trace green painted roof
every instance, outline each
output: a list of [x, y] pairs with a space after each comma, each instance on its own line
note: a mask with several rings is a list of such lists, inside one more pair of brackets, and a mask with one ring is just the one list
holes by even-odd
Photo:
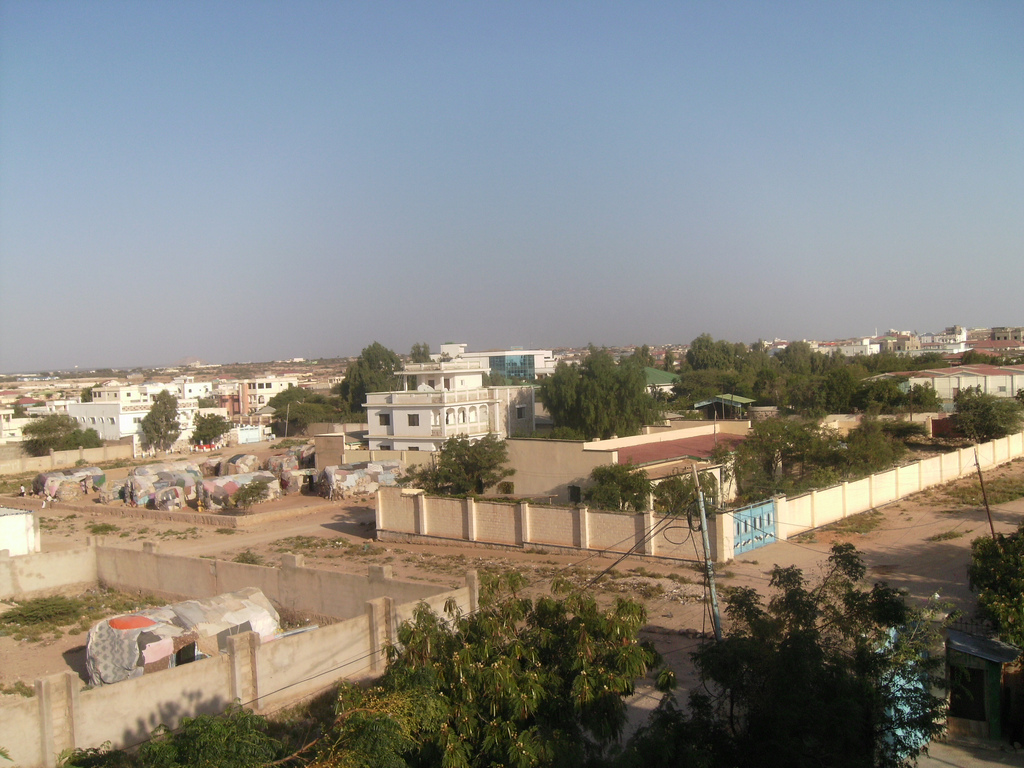
[[749, 398], [728, 394], [719, 394], [713, 398], [694, 404], [693, 408], [700, 408], [705, 407], [714, 403], [719, 403], [736, 407], [740, 407], [749, 405], [757, 400]]
[[644, 367], [647, 386], [655, 386], [672, 385], [677, 381], [678, 377], [676, 374], [652, 367]]

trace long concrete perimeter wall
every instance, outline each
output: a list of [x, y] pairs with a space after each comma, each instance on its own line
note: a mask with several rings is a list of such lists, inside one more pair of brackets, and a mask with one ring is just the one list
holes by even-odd
[[787, 539], [811, 529], [832, 523], [849, 516], [865, 512], [935, 486], [941, 485], [976, 473], [978, 465], [984, 470], [1011, 461], [1024, 455], [1024, 432], [926, 459], [870, 476], [854, 482], [847, 482], [791, 498], [781, 496], [776, 498], [779, 539]]
[[[321, 691], [343, 679], [362, 680], [384, 672], [386, 646], [397, 641], [397, 628], [423, 602], [440, 614], [451, 599], [465, 613], [476, 609], [478, 592], [475, 574], [468, 574], [466, 587], [441, 592], [439, 587], [393, 580], [389, 566], [372, 566], [369, 578], [303, 568], [301, 556], [285, 556], [286, 567], [279, 569], [92, 546], [76, 551], [0, 559], [0, 581], [7, 575], [7, 583], [47, 584], [47, 589], [66, 588], [90, 581], [112, 587], [199, 598], [256, 585], [282, 607], [345, 619], [321, 628], [264, 642], [253, 632], [230, 637], [227, 653], [111, 685], [86, 690], [77, 674], [69, 672], [36, 680], [33, 699], [5, 697], [0, 702], [0, 743], [23, 768], [56, 765], [57, 755], [65, 749], [98, 747], [107, 742], [116, 748], [139, 744], [160, 724], [175, 728], [185, 716], [219, 712], [236, 700], [256, 711], [269, 712]], [[26, 596], [17, 590], [8, 596]]]
[[[558, 548], [607, 551], [677, 559], [693, 559], [692, 545], [686, 536], [679, 537], [677, 518], [663, 516], [649, 511], [635, 514], [597, 511], [584, 507], [561, 507], [532, 504], [522, 501], [513, 504], [456, 498], [426, 496], [422, 491], [397, 488], [379, 488], [376, 517], [377, 537], [382, 540], [399, 541], [422, 540], [451, 540], [520, 548]], [[712, 527], [712, 554], [717, 559], [729, 559], [719, 554], [724, 541]]]
[[0, 460], [0, 475], [17, 474], [32, 472], [42, 472], [73, 467], [80, 461], [87, 465], [98, 464], [102, 462], [134, 458], [132, 443], [106, 445], [96, 448], [85, 448], [63, 451], [55, 451], [44, 457], [24, 457]]

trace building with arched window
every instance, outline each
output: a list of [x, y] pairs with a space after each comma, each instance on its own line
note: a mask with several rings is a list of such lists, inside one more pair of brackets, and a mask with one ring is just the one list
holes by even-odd
[[436, 450], [450, 437], [462, 435], [474, 441], [492, 433], [502, 437], [531, 434], [534, 430], [534, 389], [529, 386], [484, 386], [484, 375], [488, 373], [488, 367], [475, 360], [455, 360], [426, 363], [410, 363], [403, 370], [403, 389], [399, 391], [368, 393], [366, 403], [369, 449], [374, 450]]

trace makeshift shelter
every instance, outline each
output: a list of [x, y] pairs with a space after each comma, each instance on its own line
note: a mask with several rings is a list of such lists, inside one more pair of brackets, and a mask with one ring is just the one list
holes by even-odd
[[282, 494], [285, 495], [302, 491], [302, 485], [308, 483], [308, 477], [317, 477], [318, 472], [314, 469], [291, 469], [282, 472], [279, 479]]
[[[138, 506], [168, 509], [178, 508], [173, 505], [173, 499], [180, 498], [182, 507], [187, 500], [196, 499], [202, 480], [202, 473], [197, 464], [193, 462], [178, 462], [170, 464], [160, 464], [136, 468], [126, 481], [125, 488], [129, 500], [133, 499]], [[180, 494], [166, 494], [161, 492], [171, 488], [180, 488]], [[161, 497], [164, 503], [172, 506], [159, 507]]]
[[1013, 671], [1009, 667], [1022, 655], [1020, 649], [994, 638], [983, 637], [949, 628], [946, 640], [946, 661], [950, 692], [950, 701], [947, 720], [950, 731], [980, 738], [999, 739], [1009, 737], [1019, 740], [1024, 730], [1024, 693], [1021, 689], [1021, 672], [1019, 666]]
[[261, 471], [252, 473], [231, 475], [214, 479], [205, 480], [202, 485], [204, 501], [209, 506], [217, 506], [222, 507], [230, 505], [232, 496], [241, 488], [249, 483], [262, 480], [268, 482], [268, 500], [279, 498], [281, 494], [281, 485], [277, 478], [269, 472]]
[[274, 607], [258, 588], [252, 587], [206, 599], [186, 601], [100, 621], [89, 631], [86, 649], [86, 664], [90, 685], [98, 686], [140, 676], [145, 673], [166, 669], [227, 650], [227, 637], [249, 631], [257, 632], [264, 643], [273, 639], [280, 633], [280, 619]]
[[78, 495], [81, 496], [81, 482], [85, 480], [88, 490], [100, 489], [106, 484], [106, 476], [102, 469], [95, 467], [84, 467], [71, 469], [48, 472], [37, 475], [33, 481], [33, 492], [38, 495], [58, 496], [58, 492], [62, 484], [72, 481], [79, 485]]
[[299, 458], [295, 453], [290, 453], [272, 455], [268, 458], [264, 468], [279, 477], [281, 473], [287, 470], [295, 470], [299, 469]]
[[254, 455], [250, 454], [236, 454], [236, 455], [223, 459], [220, 464], [218, 475], [222, 477], [229, 475], [249, 474], [257, 471], [260, 467], [258, 458]]

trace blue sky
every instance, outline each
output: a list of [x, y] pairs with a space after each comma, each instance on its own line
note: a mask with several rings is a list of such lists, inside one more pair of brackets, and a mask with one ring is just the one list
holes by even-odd
[[1024, 323], [1024, 2], [515, 2], [0, 2], [0, 370], [168, 364], [190, 355], [218, 362], [355, 354], [375, 339], [403, 353], [415, 342], [466, 341], [472, 348], [686, 342], [703, 332], [738, 341], [849, 336], [894, 327], [925, 332], [955, 323], [978, 326]]

